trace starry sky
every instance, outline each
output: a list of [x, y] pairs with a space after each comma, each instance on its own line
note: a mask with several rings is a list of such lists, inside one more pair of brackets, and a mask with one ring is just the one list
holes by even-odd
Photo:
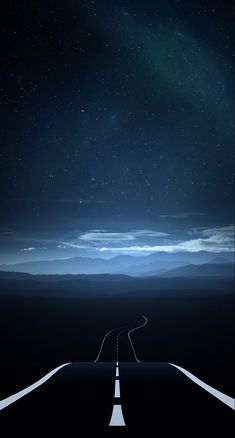
[[216, 252], [232, 250], [234, 173], [234, 5], [229, 1], [191, 0], [167, 0], [160, 2], [153, 0], [83, 0], [19, 2], [12, 0], [1, 6], [1, 102], [0, 193], [1, 204], [0, 227], [0, 263], [67, 257], [76, 255], [107, 256], [115, 254], [148, 253], [162, 249], [168, 251], [209, 249]]

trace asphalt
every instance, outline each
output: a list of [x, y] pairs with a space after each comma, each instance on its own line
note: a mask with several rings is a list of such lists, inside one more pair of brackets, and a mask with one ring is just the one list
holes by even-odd
[[[90, 362], [72, 363], [59, 371], [47, 382], [26, 396], [4, 409], [0, 413], [0, 435], [4, 437], [18, 436], [23, 437], [45, 436], [56, 437], [85, 436], [91, 433], [100, 436], [128, 436], [171, 437], [175, 435], [189, 437], [196, 433], [202, 436], [212, 436], [220, 432], [223, 437], [230, 436], [234, 427], [234, 411], [191, 381], [178, 370], [167, 363], [161, 362], [137, 363], [134, 359], [132, 350], [126, 333], [120, 333], [117, 358], [117, 331], [111, 334], [105, 342], [98, 363]], [[121, 405], [125, 426], [109, 426], [114, 404]], [[114, 398], [117, 359], [119, 374], [120, 397]]]

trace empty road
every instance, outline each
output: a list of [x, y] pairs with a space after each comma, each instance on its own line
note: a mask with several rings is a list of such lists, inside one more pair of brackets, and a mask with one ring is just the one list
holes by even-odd
[[181, 432], [181, 436], [190, 436], [189, 422], [194, 431], [198, 431], [202, 435], [205, 428], [209, 428], [212, 434], [221, 430], [222, 436], [226, 436], [234, 425], [234, 402], [231, 396], [223, 394], [219, 400], [220, 393], [207, 392], [210, 388], [204, 388], [199, 385], [207, 380], [193, 382], [190, 374], [172, 364], [161, 362], [141, 363], [141, 352], [137, 351], [137, 330], [144, 330], [144, 326], [148, 323], [147, 317], [143, 316], [142, 321], [129, 331], [121, 327], [111, 330], [105, 334], [100, 345], [94, 362], [71, 363], [65, 364], [52, 371], [29, 387], [24, 389], [25, 393], [14, 394], [0, 402], [0, 430], [9, 436], [17, 431], [18, 436], [33, 437], [35, 432], [43, 434], [51, 433], [53, 437], [59, 435], [62, 431], [66, 431], [65, 436], [79, 435], [81, 431], [94, 432], [100, 436], [116, 434], [127, 434], [140, 433], [151, 436], [162, 436], [160, 430], [165, 430], [165, 437]]

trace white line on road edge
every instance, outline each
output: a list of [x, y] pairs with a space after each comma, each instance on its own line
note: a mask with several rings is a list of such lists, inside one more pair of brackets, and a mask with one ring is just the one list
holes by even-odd
[[121, 327], [117, 328], [111, 330], [106, 333], [101, 344], [101, 346], [98, 354], [95, 360], [93, 361], [96, 362], [99, 360], [99, 359], [104, 343], [107, 336], [111, 333], [121, 328]]
[[0, 401], [0, 410], [4, 409], [5, 408], [13, 403], [26, 395], [34, 390], [38, 387], [45, 383], [47, 381], [56, 373], [62, 368], [72, 363], [70, 362], [65, 364], [64, 364], [56, 368], [47, 374], [39, 380], [33, 384], [22, 390], [18, 392], [13, 395], [6, 398]]
[[235, 399], [219, 391], [205, 383], [189, 372], [183, 368], [174, 364], [169, 363], [169, 365], [170, 365], [176, 368], [184, 374], [191, 380], [196, 384], [211, 394], [225, 404], [234, 410], [235, 410]]
[[134, 354], [136, 361], [140, 363], [139, 359], [138, 359], [132, 342], [130, 334], [135, 331], [145, 326], [148, 322], [148, 320], [146, 316], [142, 315], [142, 318], [146, 319], [145, 320], [145, 322], [141, 325], [133, 329], [128, 332], [128, 337]]
[[111, 419], [109, 425], [110, 426], [126, 426], [123, 415], [122, 410], [122, 409], [121, 405], [113, 405], [113, 409]]

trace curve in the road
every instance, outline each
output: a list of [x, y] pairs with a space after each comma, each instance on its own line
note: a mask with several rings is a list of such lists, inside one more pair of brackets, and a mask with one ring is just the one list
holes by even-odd
[[[235, 399], [221, 392], [210, 386], [185, 369], [175, 364], [169, 363], [169, 365], [176, 368], [192, 381], [225, 404], [232, 409], [235, 410]], [[71, 364], [70, 362], [64, 364], [57, 367], [48, 373], [43, 377], [33, 384], [22, 390], [0, 401], [0, 411], [13, 403], [31, 392], [46, 382], [56, 373], [61, 369]], [[143, 327], [148, 323], [148, 318], [143, 315], [141, 316], [145, 319], [144, 323], [132, 329], [128, 333], [128, 337], [136, 360], [139, 364], [140, 362], [136, 354], [134, 346], [131, 337], [131, 333]], [[98, 361], [105, 341], [108, 335], [113, 332], [122, 329], [121, 327], [110, 330], [106, 333], [102, 341], [98, 355], [94, 362]], [[119, 381], [118, 354], [118, 341], [119, 335], [123, 332], [121, 331], [117, 336], [117, 351], [116, 374], [115, 379]], [[113, 426], [114, 424], [120, 416], [120, 407], [114, 406], [114, 410], [113, 414], [116, 421], [111, 422]], [[115, 389], [115, 397], [120, 396], [120, 384], [116, 384]]]
[[43, 384], [47, 381], [56, 373], [62, 368], [72, 363], [70, 362], [59, 366], [52, 370], [39, 380], [33, 384], [22, 390], [18, 392], [13, 395], [6, 398], [0, 401], [0, 410], [4, 409], [5, 408], [18, 400], [34, 390]]
[[234, 410], [235, 410], [235, 399], [221, 392], [210, 386], [201, 380], [185, 369], [177, 365], [169, 363], [169, 365], [170, 365], [176, 368], [184, 374], [191, 380], [196, 384], [221, 401], [228, 406]]
[[128, 338], [130, 342], [134, 355], [135, 358], [138, 363], [140, 363], [140, 361], [137, 356], [136, 353], [131, 337], [131, 333], [132, 333], [137, 330], [145, 326], [148, 322], [148, 318], [146, 316], [142, 315], [142, 318], [146, 319], [144, 320], [146, 321], [142, 324], [132, 329], [128, 332]]
[[104, 343], [108, 335], [117, 330], [119, 330], [123, 328], [121, 327], [117, 328], [116, 328], [109, 331], [105, 334], [101, 344], [99, 352], [95, 360], [93, 361], [96, 363], [98, 361], [102, 351]]

